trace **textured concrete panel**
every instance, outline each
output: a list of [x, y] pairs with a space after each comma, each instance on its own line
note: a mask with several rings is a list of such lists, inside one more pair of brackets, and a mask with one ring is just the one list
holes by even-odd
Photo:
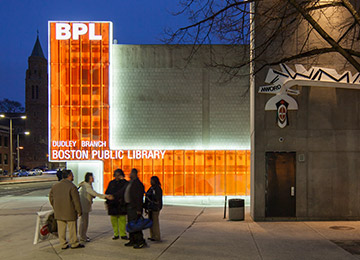
[[308, 217], [322, 217], [327, 216], [332, 217], [334, 216], [333, 207], [333, 178], [336, 173], [336, 158], [334, 153], [309, 153], [309, 159], [308, 186]]
[[309, 217], [355, 218], [359, 213], [358, 205], [359, 181], [359, 175], [351, 174], [359, 168], [359, 153], [354, 153], [318, 152], [310, 153], [308, 181], [308, 203]]
[[[248, 70], [243, 71], [244, 77], [222, 80], [222, 72], [206, 65], [210, 61], [209, 53], [205, 50], [196, 55], [190, 63], [184, 63], [191, 50], [188, 46], [177, 48], [161, 45], [148, 45], [144, 46], [132, 45], [113, 45], [113, 69], [110, 111], [111, 115], [110, 127], [111, 149], [153, 149], [157, 148], [170, 149], [249, 149], [250, 145], [249, 128], [249, 96], [248, 91], [249, 83]], [[214, 46], [221, 53], [226, 50], [228, 46]]]

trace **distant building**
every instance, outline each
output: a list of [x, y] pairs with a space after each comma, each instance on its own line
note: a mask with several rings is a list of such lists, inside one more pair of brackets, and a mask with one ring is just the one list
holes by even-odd
[[[5, 171], [10, 172], [11, 159], [10, 158], [11, 153], [10, 152], [10, 129], [9, 118], [12, 118], [13, 148], [13, 167], [14, 171], [16, 170], [18, 165], [17, 161], [20, 156], [20, 160], [19, 167], [23, 166], [23, 162], [22, 158], [24, 154], [25, 149], [22, 149], [25, 143], [25, 139], [29, 137], [25, 137], [24, 132], [26, 131], [25, 126], [25, 120], [21, 119], [24, 113], [0, 113], [5, 115], [7, 118], [0, 118], [0, 174]], [[17, 142], [18, 136], [19, 134], [19, 145]], [[19, 146], [19, 154], [16, 152]]]
[[4, 171], [8, 172], [10, 168], [9, 163], [9, 156], [10, 152], [9, 145], [9, 127], [8, 127], [1, 125], [0, 126], [0, 173], [1, 175]]
[[30, 168], [41, 166], [48, 166], [48, 96], [48, 78], [47, 59], [45, 58], [38, 36], [37, 38], [31, 54], [28, 60], [28, 68], [26, 72], [25, 88], [26, 90], [26, 101], [25, 105], [26, 109], [26, 130], [30, 132], [30, 136], [25, 139], [24, 146], [24, 156], [21, 163]]

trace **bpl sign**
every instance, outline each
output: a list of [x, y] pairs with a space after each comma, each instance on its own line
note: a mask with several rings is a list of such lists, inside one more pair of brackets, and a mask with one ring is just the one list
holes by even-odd
[[79, 40], [79, 36], [88, 34], [89, 40], [102, 40], [102, 35], [96, 35], [95, 32], [95, 24], [93, 23], [89, 23], [88, 25], [85, 23], [72, 23], [72, 29], [70, 24], [68, 23], [56, 23], [55, 30], [56, 40], [68, 40], [71, 38], [74, 40]]

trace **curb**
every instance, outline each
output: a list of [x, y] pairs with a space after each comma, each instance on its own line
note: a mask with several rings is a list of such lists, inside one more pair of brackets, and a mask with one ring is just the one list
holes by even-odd
[[0, 179], [0, 185], [13, 184], [19, 184], [30, 183], [45, 182], [52, 182], [57, 181], [56, 179], [52, 180], [46, 179], [48, 180], [30, 180], [26, 181], [28, 180], [18, 181], [9, 181], [9, 183], [6, 179], [6, 181], [1, 181]]

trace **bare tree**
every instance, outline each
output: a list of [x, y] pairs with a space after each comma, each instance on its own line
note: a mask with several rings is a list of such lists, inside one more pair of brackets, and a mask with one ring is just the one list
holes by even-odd
[[20, 102], [10, 100], [6, 98], [2, 100], [0, 100], [0, 112], [7, 113], [20, 113], [24, 112], [25, 109], [24, 108]]
[[[255, 0], [180, 0], [182, 10], [174, 15], [186, 15], [189, 19], [189, 25], [173, 31], [168, 30], [167, 43], [191, 43], [194, 47], [190, 58], [203, 44], [210, 44], [214, 41], [232, 45], [249, 44], [251, 40], [255, 38], [253, 48], [254, 54], [251, 58], [236, 64], [217, 64], [236, 74], [237, 69], [248, 66], [250, 62], [256, 61], [258, 65], [255, 72], [260, 70], [266, 66], [308, 58], [318, 57], [327, 53], [337, 53], [343, 58], [344, 62], [350, 64], [356, 71], [360, 71], [360, 51], [359, 47], [360, 35], [360, 24], [359, 1], [341, 0]], [[255, 31], [257, 37], [251, 37]], [[274, 55], [268, 55], [273, 51]]]

